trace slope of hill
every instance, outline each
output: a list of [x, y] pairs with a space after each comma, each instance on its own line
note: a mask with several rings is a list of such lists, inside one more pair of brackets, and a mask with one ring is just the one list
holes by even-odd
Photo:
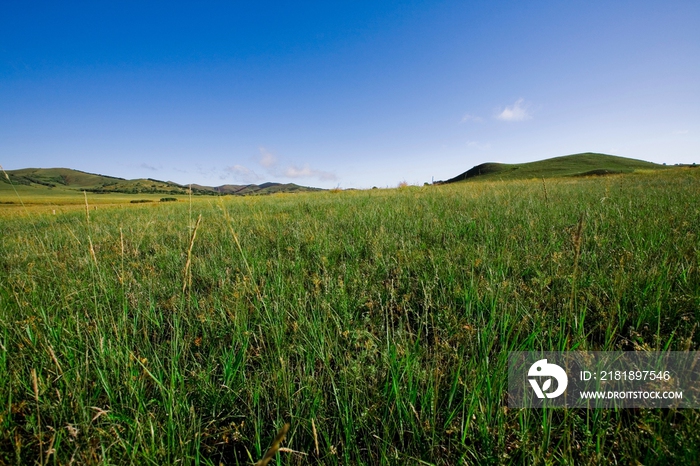
[[223, 185], [216, 187], [211, 187], [192, 184], [192, 190], [208, 194], [232, 194], [236, 195], [259, 194], [269, 194], [279, 192], [287, 192], [310, 191], [322, 190], [319, 188], [307, 187], [298, 185], [291, 183], [282, 184], [282, 183], [267, 182], [259, 185], [254, 184], [240, 185]]
[[[7, 171], [8, 178], [0, 176], [0, 189], [9, 187], [10, 181], [13, 185], [34, 188], [39, 191], [86, 191], [90, 193], [114, 193], [137, 194], [143, 193], [160, 194], [187, 194], [189, 186], [167, 181], [162, 181], [150, 178], [129, 180], [115, 177], [89, 173], [71, 169], [61, 168], [29, 168]], [[195, 184], [191, 185], [192, 193], [200, 195], [214, 195], [231, 194], [236, 195], [259, 194], [268, 194], [278, 192], [314, 191], [321, 189], [302, 186], [291, 183], [286, 184], [276, 183], [265, 183], [260, 185], [251, 184], [245, 185], [225, 185], [214, 187], [204, 186]]]
[[628, 173], [641, 169], [660, 169], [664, 166], [649, 162], [616, 156], [596, 153], [582, 153], [546, 159], [539, 161], [520, 164], [486, 163], [478, 165], [459, 175], [444, 182], [451, 183], [475, 178], [482, 179], [518, 179], [559, 177], [572, 176], [589, 176], [622, 173]]

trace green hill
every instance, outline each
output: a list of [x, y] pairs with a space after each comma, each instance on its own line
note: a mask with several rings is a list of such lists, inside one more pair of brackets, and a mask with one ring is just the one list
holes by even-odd
[[[129, 180], [121, 178], [84, 172], [77, 170], [62, 168], [29, 168], [7, 171], [8, 178], [1, 176], [0, 190], [12, 189], [10, 184], [38, 193], [56, 193], [85, 192], [100, 194], [114, 193], [133, 194], [187, 194], [189, 186], [167, 181], [162, 181], [150, 178]], [[214, 195], [231, 194], [236, 195], [259, 194], [268, 194], [278, 192], [291, 192], [320, 190], [291, 183], [286, 184], [276, 183], [265, 183], [261, 185], [250, 184], [246, 185], [226, 185], [215, 187], [204, 186], [195, 184], [191, 185], [192, 193], [199, 195]]]
[[284, 184], [280, 183], [267, 182], [260, 185], [253, 184], [241, 185], [223, 185], [216, 187], [211, 187], [192, 184], [192, 189], [198, 191], [208, 194], [232, 194], [237, 195], [260, 194], [269, 194], [281, 192], [290, 192], [309, 191], [322, 190], [319, 188], [315, 188], [302, 186], [291, 183]]
[[[129, 180], [122, 178], [84, 172], [77, 170], [62, 168], [28, 168], [17, 170], [7, 171], [10, 182], [16, 186], [23, 186], [39, 190], [62, 191], [86, 191], [90, 193], [123, 193], [130, 194], [147, 193], [170, 194], [184, 194], [188, 191], [185, 186], [153, 179], [141, 179]], [[3, 182], [8, 183], [7, 179], [3, 177]]]
[[6, 171], [13, 184], [26, 185], [38, 185], [48, 187], [66, 186], [77, 187], [91, 187], [104, 184], [128, 181], [122, 178], [93, 174], [77, 170], [62, 168], [51, 168], [47, 169], [37, 168], [27, 168], [24, 169]]
[[486, 163], [478, 165], [459, 175], [444, 182], [450, 183], [472, 179], [520, 179], [577, 176], [590, 176], [625, 173], [630, 173], [636, 170], [645, 169], [657, 169], [664, 168], [664, 166], [645, 161], [610, 155], [593, 153], [583, 153], [546, 159], [539, 161], [520, 164]]

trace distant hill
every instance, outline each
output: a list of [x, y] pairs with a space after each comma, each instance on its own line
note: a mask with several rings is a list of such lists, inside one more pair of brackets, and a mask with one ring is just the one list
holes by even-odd
[[259, 194], [268, 194], [280, 192], [290, 192], [313, 191], [321, 190], [321, 188], [306, 187], [290, 183], [284, 184], [271, 182], [267, 182], [259, 185], [254, 184], [240, 185], [223, 185], [216, 187], [210, 187], [193, 184], [191, 189], [207, 194], [232, 194], [236, 195]]
[[[190, 186], [178, 184], [170, 181], [162, 181], [150, 178], [129, 180], [121, 178], [84, 172], [77, 170], [62, 168], [28, 168], [8, 171], [9, 180], [2, 175], [0, 180], [6, 184], [22, 185], [46, 190], [79, 191], [86, 191], [92, 193], [114, 193], [137, 194], [143, 193], [172, 194], [187, 194]], [[302, 186], [291, 183], [284, 184], [267, 182], [260, 185], [253, 184], [241, 185], [225, 185], [214, 187], [204, 186], [195, 184], [191, 185], [192, 193], [199, 195], [219, 195], [230, 194], [235, 195], [268, 194], [279, 192], [317, 191], [322, 189]]]
[[540, 161], [518, 164], [486, 163], [478, 165], [463, 173], [442, 183], [450, 183], [472, 179], [520, 179], [577, 176], [591, 176], [633, 172], [640, 169], [657, 169], [664, 168], [664, 166], [645, 161], [610, 155], [594, 153], [583, 153], [546, 159]]

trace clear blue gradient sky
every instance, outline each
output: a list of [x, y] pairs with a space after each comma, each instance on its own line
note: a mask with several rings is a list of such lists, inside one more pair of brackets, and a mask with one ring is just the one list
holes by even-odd
[[277, 181], [324, 187], [396, 186], [399, 181], [414, 183], [450, 178], [486, 160], [515, 163], [586, 151], [601, 152], [669, 164], [700, 162], [700, 1], [408, 1], [356, 2], [172, 2], [157, 4], [150, 2], [3, 2], [0, 8], [0, 163], [7, 169], [60, 166], [128, 178], [146, 177], [211, 185]]

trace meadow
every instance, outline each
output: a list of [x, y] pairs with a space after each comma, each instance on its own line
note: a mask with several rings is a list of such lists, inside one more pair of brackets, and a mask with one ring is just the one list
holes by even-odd
[[386, 465], [530, 464], [697, 464], [700, 457], [700, 413], [695, 410], [647, 409], [507, 409], [507, 355], [510, 350], [698, 350], [700, 306], [700, 169], [673, 168], [608, 176], [504, 181], [470, 181], [450, 185], [243, 197], [184, 197], [177, 202], [91, 207], [98, 195], [86, 195], [90, 208], [4, 207], [0, 218], [0, 464], [251, 464], [261, 458], [283, 424], [291, 425], [282, 449], [271, 464]]

